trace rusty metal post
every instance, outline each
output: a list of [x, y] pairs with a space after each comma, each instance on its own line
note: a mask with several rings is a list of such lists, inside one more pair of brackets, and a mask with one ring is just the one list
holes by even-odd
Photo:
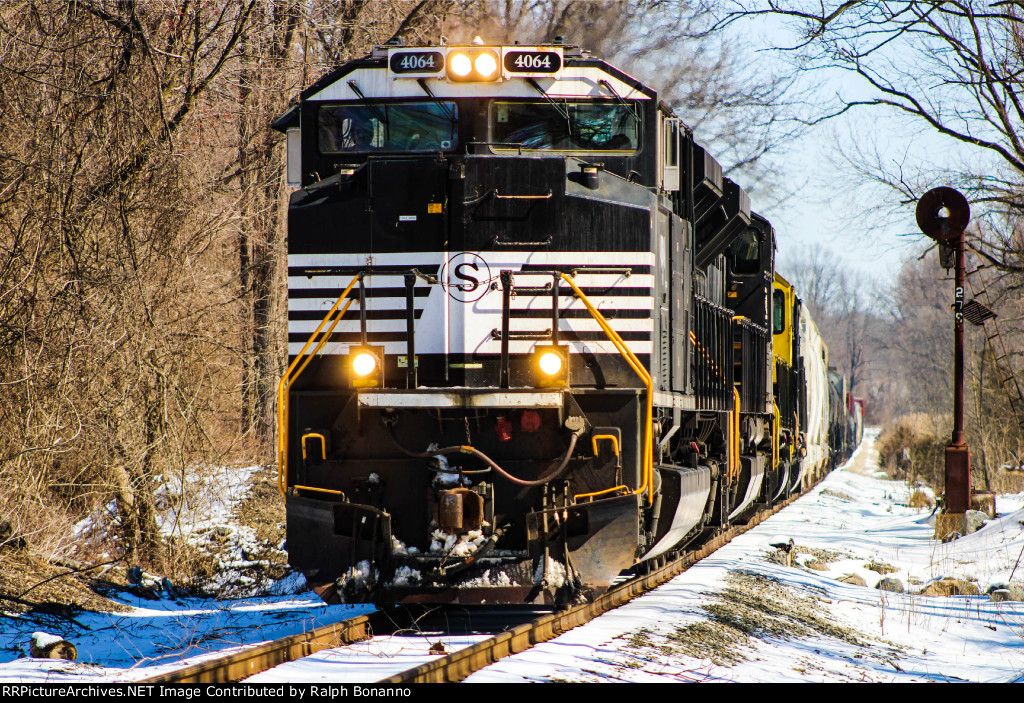
[[966, 278], [965, 263], [965, 240], [963, 228], [959, 228], [952, 239], [948, 240], [953, 246], [955, 253], [954, 332], [955, 347], [954, 370], [954, 423], [951, 441], [945, 452], [945, 470], [946, 502], [945, 513], [965, 513], [970, 507], [971, 480], [970, 473], [970, 453], [964, 437], [964, 322], [963, 309]]
[[953, 188], [941, 187], [929, 191], [919, 200], [916, 211], [917, 222], [922, 232], [944, 246], [953, 249], [955, 257], [954, 324], [954, 387], [953, 430], [951, 440], [945, 451], [945, 506], [942, 515], [938, 516], [935, 527], [935, 538], [944, 539], [963, 534], [966, 523], [965, 514], [971, 503], [970, 453], [964, 434], [964, 289], [966, 281], [965, 230], [970, 218], [970, 208], [965, 197]]

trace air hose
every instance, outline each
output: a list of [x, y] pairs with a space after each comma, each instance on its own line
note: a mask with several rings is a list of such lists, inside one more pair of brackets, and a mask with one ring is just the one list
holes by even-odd
[[484, 462], [505, 479], [515, 484], [528, 487], [532, 487], [544, 485], [558, 478], [565, 470], [573, 453], [582, 429], [573, 429], [568, 446], [557, 467], [552, 473], [535, 480], [524, 480], [510, 474], [484, 453], [471, 446], [461, 445], [446, 447], [424, 452], [415, 452], [407, 449], [400, 444], [394, 434], [392, 428], [388, 426], [388, 435], [394, 444], [400, 451], [408, 456], [416, 458], [429, 458], [439, 455], [445, 455], [459, 453], [475, 456]]

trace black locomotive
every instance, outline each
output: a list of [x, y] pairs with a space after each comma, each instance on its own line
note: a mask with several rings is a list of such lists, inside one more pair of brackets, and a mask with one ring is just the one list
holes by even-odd
[[289, 561], [326, 601], [566, 603], [598, 595], [623, 574], [683, 549], [812, 481], [851, 448], [827, 446], [836, 415], [830, 411], [826, 351], [798, 300], [791, 286], [774, 272], [775, 233], [768, 221], [751, 212], [748, 198], [650, 87], [579, 48], [562, 45], [473, 46], [383, 47], [326, 75], [274, 126], [289, 135], [288, 179], [295, 187], [289, 209], [289, 364], [279, 394], [279, 483], [286, 502]]

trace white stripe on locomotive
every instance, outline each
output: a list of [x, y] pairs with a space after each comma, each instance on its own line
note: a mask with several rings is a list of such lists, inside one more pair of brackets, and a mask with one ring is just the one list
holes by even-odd
[[[628, 347], [636, 354], [652, 354], [653, 319], [652, 315], [654, 275], [644, 272], [626, 276], [624, 271], [586, 273], [586, 267], [650, 269], [654, 256], [648, 252], [481, 252], [489, 258], [490, 282], [498, 282], [500, 270], [514, 270], [517, 288], [538, 287], [551, 282], [551, 275], [521, 270], [524, 265], [532, 269], [580, 267], [574, 279], [582, 288], [589, 289], [591, 302], [609, 317], [612, 328], [623, 334], [642, 338], [625, 340]], [[499, 284], [486, 290], [477, 301], [464, 302], [451, 297], [445, 287], [417, 281], [417, 292], [428, 286], [430, 295], [414, 297], [417, 354], [459, 353], [500, 354], [500, 342], [491, 332], [501, 327], [502, 295]], [[303, 336], [312, 333], [321, 322], [317, 319], [294, 319], [293, 312], [327, 311], [335, 301], [331, 294], [347, 285], [352, 276], [335, 272], [289, 276], [291, 291], [322, 291], [324, 295], [289, 299], [289, 333]], [[380, 272], [365, 279], [366, 290], [389, 289], [387, 294], [366, 297], [368, 335], [387, 332], [404, 338], [406, 319], [374, 319], [371, 311], [404, 310], [406, 303], [402, 273]], [[549, 333], [552, 319], [543, 313], [551, 310], [551, 294], [517, 294], [510, 302], [511, 317], [509, 327], [511, 333]], [[575, 353], [618, 354], [613, 344], [607, 340], [598, 323], [589, 316], [559, 317], [559, 332], [585, 335], [589, 340], [563, 340]], [[375, 254], [372, 265], [438, 271], [440, 262], [452, 257], [446, 252]], [[370, 258], [363, 254], [290, 255], [289, 264], [293, 269], [310, 268], [364, 267]], [[350, 335], [360, 332], [357, 303], [334, 332]], [[558, 306], [565, 312], [586, 309], [563, 283]], [[509, 351], [513, 354], [529, 354], [540, 340], [510, 340]], [[405, 340], [383, 342], [385, 354], [403, 354], [408, 348]], [[346, 354], [350, 343], [326, 344], [324, 354]], [[617, 318], [621, 311], [647, 311], [648, 315]], [[295, 354], [301, 350], [302, 342], [291, 341], [288, 353]], [[437, 332], [447, 328], [447, 335]], [[637, 294], [627, 295], [632, 288]]]

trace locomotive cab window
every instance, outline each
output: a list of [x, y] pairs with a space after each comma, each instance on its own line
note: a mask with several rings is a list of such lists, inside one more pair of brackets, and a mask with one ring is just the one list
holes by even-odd
[[491, 111], [491, 141], [495, 143], [495, 151], [526, 149], [571, 152], [611, 152], [634, 153], [639, 149], [640, 131], [637, 108], [632, 104], [564, 101], [546, 102], [494, 102]]
[[748, 228], [731, 244], [729, 253], [731, 269], [734, 275], [747, 275], [761, 273], [759, 240], [756, 230]]
[[452, 150], [457, 144], [457, 105], [452, 102], [438, 102], [388, 103], [332, 105], [321, 107], [318, 112], [319, 149], [322, 154], [382, 152], [415, 152]]
[[773, 334], [782, 334], [785, 330], [785, 316], [786, 298], [784, 292], [776, 288], [773, 293]]
[[680, 135], [678, 118], [665, 118], [663, 125], [663, 151], [662, 188], [667, 191], [675, 191], [679, 189], [680, 178], [679, 157], [679, 140]]

